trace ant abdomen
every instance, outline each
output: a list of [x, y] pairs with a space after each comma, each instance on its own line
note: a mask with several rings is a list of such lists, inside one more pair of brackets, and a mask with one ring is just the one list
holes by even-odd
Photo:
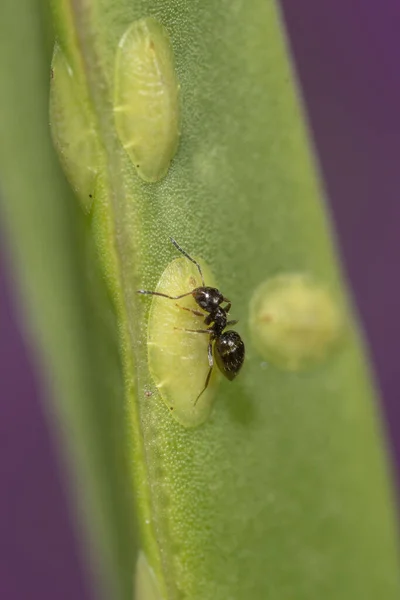
[[214, 348], [214, 355], [219, 369], [227, 379], [232, 380], [236, 377], [243, 363], [245, 355], [245, 346], [239, 334], [232, 330], [228, 330], [216, 338]]

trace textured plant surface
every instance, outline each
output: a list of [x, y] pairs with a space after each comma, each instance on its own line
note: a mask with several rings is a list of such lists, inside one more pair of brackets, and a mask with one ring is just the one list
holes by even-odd
[[[399, 592], [397, 553], [390, 492], [370, 384], [332, 250], [321, 196], [296, 94], [276, 5], [266, 0], [224, 2], [177, 0], [54, 0], [52, 8], [58, 47], [72, 74], [74, 87], [53, 117], [60, 133], [73, 130], [72, 147], [84, 147], [67, 174], [79, 191], [76, 198], [66, 184], [53, 151], [48, 128], [48, 103], [52, 41], [47, 17], [34, 0], [22, 0], [17, 14], [12, 0], [5, 0], [0, 11], [0, 72], [1, 76], [0, 161], [3, 207], [32, 335], [54, 403], [55, 429], [63, 444], [77, 519], [98, 586], [105, 598], [130, 599], [135, 572], [137, 600], [162, 599], [219, 600], [398, 598]], [[172, 418], [148, 370], [146, 338], [150, 299], [136, 294], [138, 288], [154, 289], [168, 263], [177, 256], [168, 236], [208, 264], [220, 288], [233, 301], [232, 314], [247, 345], [247, 360], [236, 381], [218, 383], [212, 415], [198, 428], [185, 428]], [[121, 37], [134, 20], [151, 16], [164, 25], [172, 41], [181, 100], [181, 139], [167, 176], [156, 184], [141, 180], [116, 134], [113, 109], [116, 50]], [[248, 325], [250, 303], [255, 291], [266, 279], [288, 273], [308, 276], [327, 292], [340, 317], [340, 344], [306, 370], [270, 367], [256, 348]]]

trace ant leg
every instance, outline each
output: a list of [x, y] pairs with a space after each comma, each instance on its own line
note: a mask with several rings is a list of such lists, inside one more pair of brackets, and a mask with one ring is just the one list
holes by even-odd
[[210, 340], [208, 346], [208, 356], [209, 366], [212, 367], [213, 367], [214, 363], [213, 357], [212, 346], [212, 340]]
[[177, 249], [179, 251], [187, 258], [193, 263], [195, 264], [198, 270], [202, 280], [202, 284], [204, 288], [205, 286], [204, 278], [203, 276], [201, 268], [198, 262], [193, 259], [187, 252], [183, 250], [181, 246], [171, 237], [170, 239], [172, 243]]
[[187, 332], [200, 333], [205, 333], [210, 334], [211, 332], [210, 330], [206, 329], [207, 330], [201, 329], [190, 329], [174, 327], [174, 330], [178, 330]]
[[190, 308], [184, 307], [178, 304], [176, 304], [176, 306], [182, 309], [193, 313], [194, 315], [198, 316], [205, 317], [205, 314], [201, 312]]
[[192, 295], [192, 291], [178, 296], [171, 296], [161, 293], [153, 291], [141, 290], [137, 290], [136, 294], [137, 293], [139, 294], [154, 295], [164, 297], [170, 299], [178, 299], [182, 298], [186, 296]]
[[214, 364], [212, 350], [212, 343], [210, 340], [208, 348], [208, 358], [210, 367], [206, 378], [204, 387], [196, 399], [194, 403], [195, 407], [199, 399], [207, 388], [209, 383]]
[[[231, 303], [229, 300], [225, 308], [224, 309], [226, 313], [229, 313], [231, 307]], [[224, 300], [226, 301], [225, 298]]]
[[231, 320], [227, 322], [226, 325], [227, 326], [235, 325], [240, 321], [236, 320]]

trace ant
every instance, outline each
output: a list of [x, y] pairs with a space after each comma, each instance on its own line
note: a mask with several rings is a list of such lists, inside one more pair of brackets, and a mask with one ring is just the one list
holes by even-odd
[[[180, 306], [183, 310], [187, 310], [198, 316], [204, 317], [204, 324], [209, 327], [205, 329], [185, 329], [185, 331], [196, 333], [204, 333], [209, 335], [208, 354], [209, 370], [206, 378], [204, 387], [194, 402], [195, 406], [208, 386], [215, 361], [222, 374], [229, 380], [233, 380], [238, 373], [244, 361], [245, 353], [245, 346], [239, 334], [232, 330], [224, 331], [227, 326], [234, 325], [239, 321], [226, 319], [231, 307], [231, 302], [216, 288], [206, 286], [201, 268], [198, 262], [182, 249], [174, 239], [170, 238], [173, 245], [187, 258], [196, 265], [202, 281], [202, 286], [196, 288], [189, 292], [176, 296], [171, 296], [159, 292], [142, 290], [136, 292], [142, 294], [155, 295], [175, 300], [192, 295], [197, 305], [205, 311], [203, 312]], [[221, 305], [226, 302], [225, 308]]]

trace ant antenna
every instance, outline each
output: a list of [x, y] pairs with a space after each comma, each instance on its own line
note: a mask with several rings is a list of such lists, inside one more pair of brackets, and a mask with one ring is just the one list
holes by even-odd
[[205, 284], [203, 274], [200, 266], [198, 262], [193, 259], [188, 253], [184, 251], [182, 247], [171, 237], [170, 240], [172, 243], [177, 249], [179, 251], [187, 258], [193, 263], [195, 264], [198, 270], [202, 280], [202, 286], [205, 287]]

